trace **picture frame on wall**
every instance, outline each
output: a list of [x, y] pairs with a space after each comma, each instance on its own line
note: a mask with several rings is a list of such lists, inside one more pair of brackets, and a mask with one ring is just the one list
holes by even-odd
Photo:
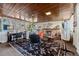
[[77, 20], [75, 15], [74, 14], [73, 26], [73, 32], [75, 32], [75, 28], [77, 27]]
[[1, 19], [0, 22], [0, 33], [2, 29], [1, 24]]

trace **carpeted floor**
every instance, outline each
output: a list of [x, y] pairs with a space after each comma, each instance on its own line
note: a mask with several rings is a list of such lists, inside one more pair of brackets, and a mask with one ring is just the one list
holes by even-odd
[[[17, 44], [16, 43], [12, 43], [12, 46], [9, 45], [8, 43], [3, 43], [3, 44], [0, 44], [0, 56], [23, 56], [24, 55], [24, 56], [34, 56], [34, 54], [31, 54], [34, 53], [36, 50], [35, 51], [34, 50], [31, 50], [29, 49], [29, 44], [24, 42], [23, 43], [20, 43], [20, 45]], [[70, 42], [68, 42], [66, 44], [67, 49], [71, 51], [74, 52], [74, 56], [78, 56], [78, 54], [76, 53], [76, 48]], [[63, 44], [63, 42], [59, 40], [56, 40], [56, 42], [60, 42], [61, 44]], [[28, 50], [30, 50], [31, 53], [28, 52]], [[56, 53], [53, 51], [53, 53]], [[72, 55], [69, 55], [69, 56], [72, 56]], [[56, 46], [57, 44], [55, 44]], [[51, 56], [48, 54], [49, 56]], [[42, 56], [44, 56], [43, 54]], [[39, 49], [36, 49], [39, 50]], [[12, 46], [14, 46], [12, 47]], [[22, 46], [23, 46], [23, 47]], [[17, 51], [18, 50], [18, 51]], [[41, 55], [40, 55], [41, 56]], [[52, 55], [53, 56], [53, 55]]]
[[[39, 53], [38, 54], [33, 54], [36, 53], [36, 50], [37, 50], [38, 53], [39, 49], [34, 50], [34, 48], [31, 48], [31, 50], [30, 50], [30, 47], [29, 44], [27, 42], [22, 42], [22, 43], [15, 43], [15, 42], [10, 43], [19, 51], [20, 51], [22, 54], [26, 56], [34, 56], [34, 55], [41, 56]], [[51, 49], [52, 47], [51, 48], [50, 47], [45, 47], [44, 45], [43, 48], [40, 49], [43, 49], [44, 48], [44, 49], [48, 49], [48, 53], [47, 50], [46, 51], [44, 51], [46, 54], [42, 54], [42, 56], [57, 56], [58, 55], [56, 51], [54, 51], [55, 50], [49, 51], [49, 48]], [[70, 42], [66, 42], [66, 47], [69, 51], [72, 51], [74, 53], [74, 56], [77, 56], [78, 54], [76, 53], [76, 50], [75, 47]], [[64, 42], [60, 40], [56, 40], [55, 42], [61, 43], [60, 44], [64, 44]], [[58, 46], [58, 44], [56, 43], [53, 44], [53, 49], [56, 48], [56, 46]], [[68, 55], [65, 56], [72, 56], [73, 55], [68, 53]], [[33, 47], [33, 45], [30, 46]], [[58, 49], [59, 47], [57, 47]], [[49, 45], [46, 45], [49, 46]], [[49, 44], [47, 43], [47, 44]], [[53, 53], [51, 54], [51, 53]], [[36, 47], [35, 47], [36, 48]], [[42, 51], [43, 52], [43, 51]]]

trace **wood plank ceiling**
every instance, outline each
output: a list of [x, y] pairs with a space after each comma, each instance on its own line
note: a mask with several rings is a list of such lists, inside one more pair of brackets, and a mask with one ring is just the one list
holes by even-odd
[[[29, 22], [29, 18], [33, 15], [36, 16], [39, 22], [48, 21], [57, 21], [69, 18], [69, 17], [71, 14], [73, 10], [73, 4], [68, 4], [64, 3], [66, 4], [62, 3], [64, 4], [59, 3], [61, 4], [57, 3], [53, 3], [49, 4], [47, 3], [43, 4], [45, 3], [39, 3], [41, 4], [37, 3], [36, 4], [30, 3], [23, 3], [25, 4], [17, 3], [13, 3], [15, 4], [7, 3], [9, 4], [5, 3], [4, 4], [0, 4], [0, 14], [8, 17], [19, 18], [19, 19], [28, 20]], [[45, 12], [48, 12], [49, 10], [52, 14], [49, 16], [45, 15]]]

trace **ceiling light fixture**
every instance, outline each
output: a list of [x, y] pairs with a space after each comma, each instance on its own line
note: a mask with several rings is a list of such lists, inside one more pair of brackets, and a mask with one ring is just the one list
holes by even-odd
[[44, 14], [48, 15], [51, 15], [51, 12], [47, 12]]

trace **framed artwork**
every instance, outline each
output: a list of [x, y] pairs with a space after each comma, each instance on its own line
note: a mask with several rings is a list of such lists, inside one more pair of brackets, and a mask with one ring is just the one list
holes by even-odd
[[73, 27], [77, 27], [77, 20], [74, 20], [73, 25]]

